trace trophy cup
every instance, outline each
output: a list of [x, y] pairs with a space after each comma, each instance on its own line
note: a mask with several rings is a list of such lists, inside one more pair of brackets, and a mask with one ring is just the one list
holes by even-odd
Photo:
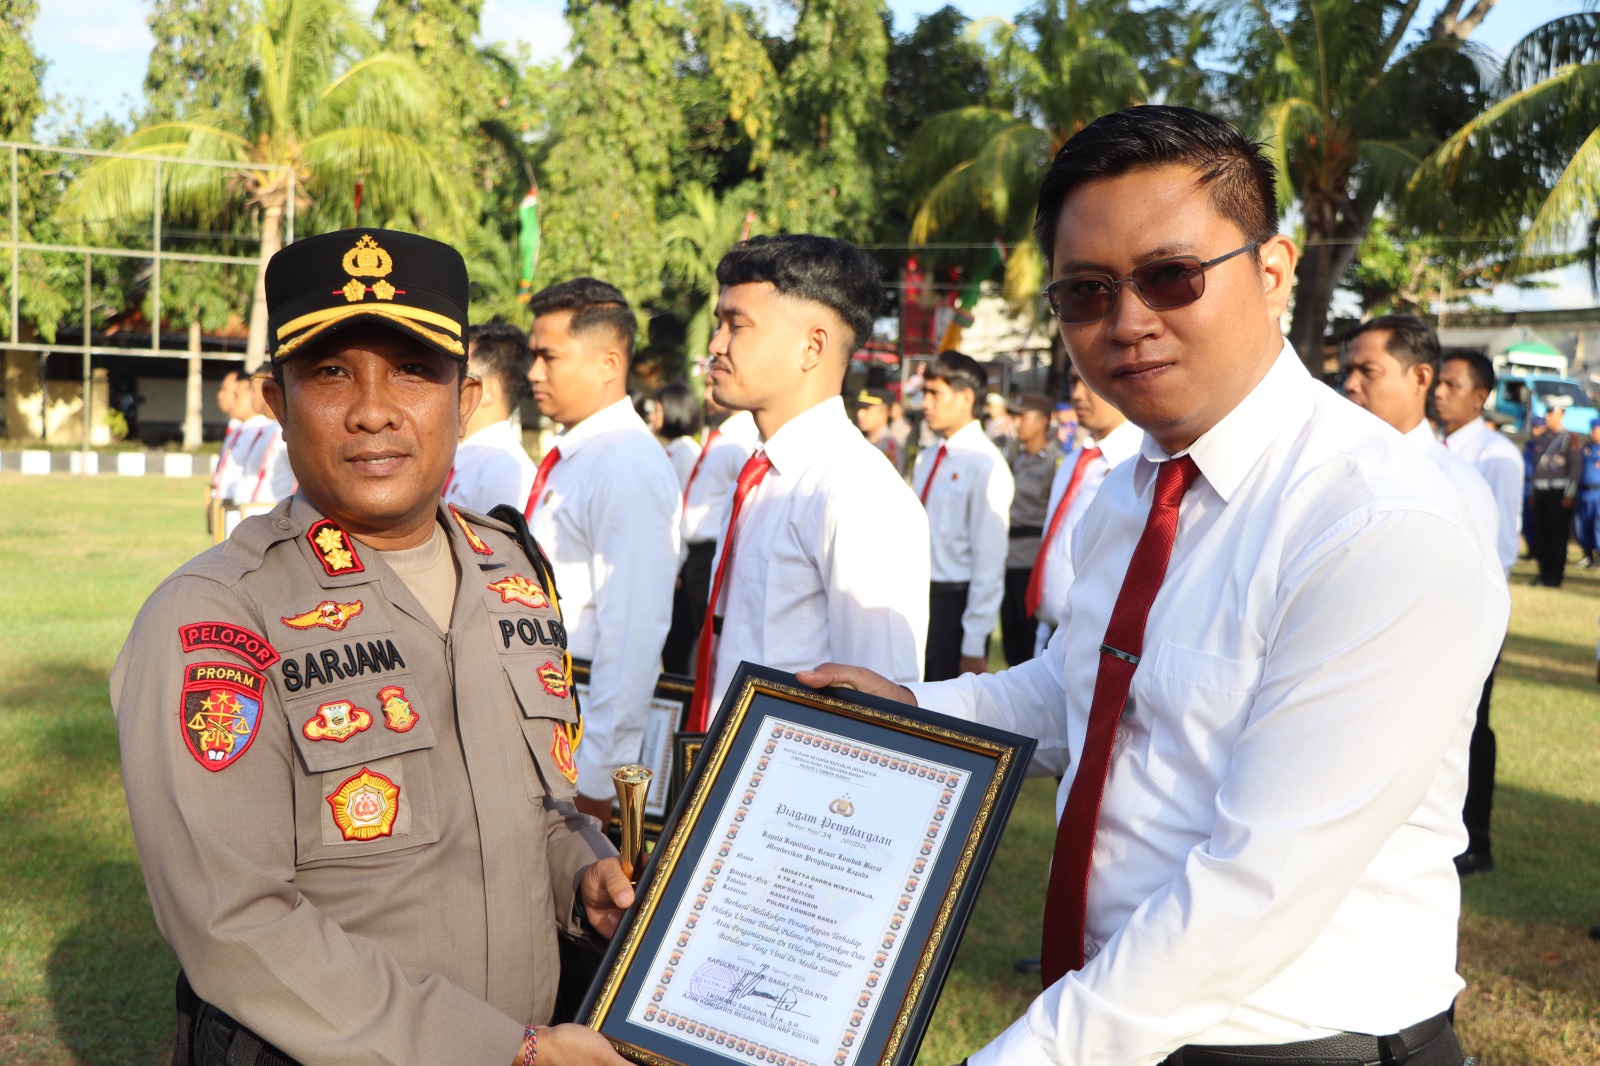
[[612, 775], [618, 798], [621, 835], [620, 859], [623, 871], [631, 883], [636, 884], [645, 859], [643, 820], [646, 798], [653, 775], [652, 771], [642, 765], [630, 764], [618, 768]]

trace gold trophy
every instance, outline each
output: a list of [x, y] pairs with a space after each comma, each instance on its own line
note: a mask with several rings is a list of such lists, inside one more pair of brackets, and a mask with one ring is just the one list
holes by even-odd
[[643, 820], [646, 798], [653, 775], [652, 771], [642, 765], [630, 764], [618, 768], [612, 774], [620, 809], [621, 847], [620, 859], [623, 871], [631, 883], [636, 884], [646, 856], [643, 833]]

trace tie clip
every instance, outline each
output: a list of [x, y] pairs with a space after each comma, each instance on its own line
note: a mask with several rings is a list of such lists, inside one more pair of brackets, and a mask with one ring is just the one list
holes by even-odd
[[1102, 643], [1099, 649], [1101, 653], [1109, 655], [1137, 666], [1141, 660], [1140, 656], [1125, 652]]

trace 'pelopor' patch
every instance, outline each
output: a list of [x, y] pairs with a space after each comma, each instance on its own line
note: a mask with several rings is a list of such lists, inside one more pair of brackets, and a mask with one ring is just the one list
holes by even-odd
[[181, 625], [178, 631], [183, 652], [189, 653], [205, 648], [225, 650], [240, 656], [260, 670], [264, 670], [280, 660], [280, 656], [266, 638], [244, 627], [225, 622], [207, 621]]
[[265, 680], [262, 674], [232, 664], [207, 662], [187, 665], [181, 699], [180, 715], [186, 746], [199, 764], [213, 772], [220, 771], [238, 760], [253, 742], [260, 721]]
[[326, 800], [331, 806], [334, 820], [346, 841], [365, 841], [391, 835], [399, 808], [400, 788], [386, 777], [363, 766], [360, 772], [345, 780]]

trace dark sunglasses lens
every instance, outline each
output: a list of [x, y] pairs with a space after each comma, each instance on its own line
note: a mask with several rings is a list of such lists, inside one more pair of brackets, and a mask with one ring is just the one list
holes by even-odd
[[1137, 285], [1147, 305], [1156, 310], [1175, 308], [1196, 301], [1204, 294], [1205, 273], [1200, 259], [1188, 256], [1147, 264], [1132, 271], [1131, 276]]
[[1098, 320], [1108, 314], [1115, 289], [1110, 276], [1095, 275], [1063, 279], [1050, 287], [1049, 296], [1053, 312], [1062, 321], [1068, 323], [1080, 323]]

